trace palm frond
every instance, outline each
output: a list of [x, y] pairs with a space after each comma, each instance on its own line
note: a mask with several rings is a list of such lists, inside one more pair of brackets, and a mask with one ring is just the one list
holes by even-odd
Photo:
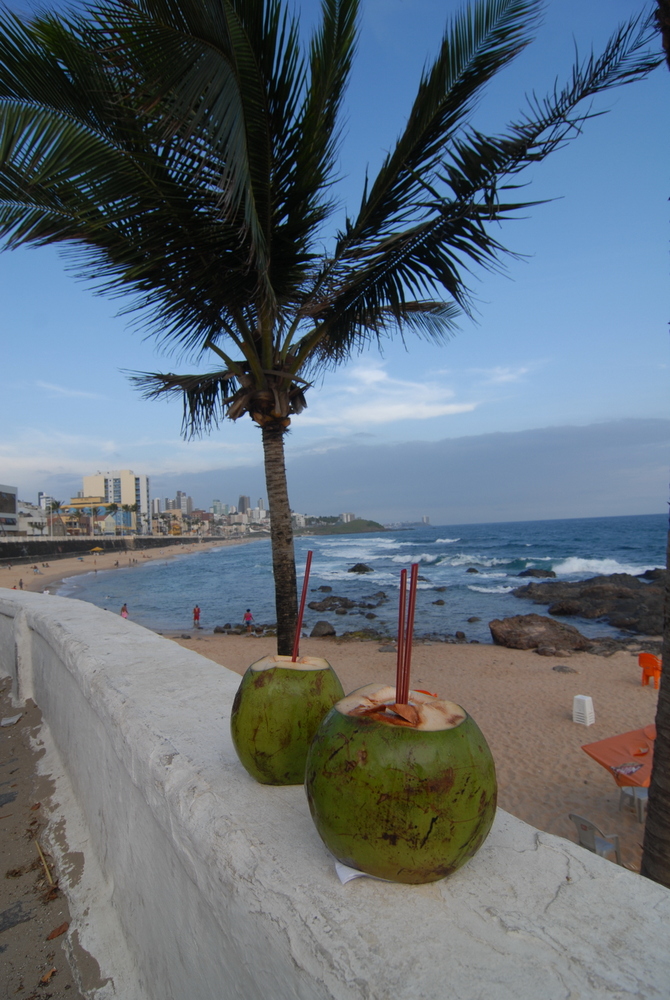
[[304, 309], [313, 321], [323, 323], [323, 336], [341, 358], [352, 348], [368, 321], [367, 316], [382, 308], [389, 309], [401, 324], [406, 299], [446, 292], [464, 311], [469, 312], [469, 291], [464, 278], [478, 268], [497, 268], [508, 251], [491, 232], [490, 225], [510, 218], [538, 202], [501, 199], [513, 186], [504, 181], [543, 159], [579, 133], [593, 110], [579, 111], [582, 102], [603, 91], [644, 76], [658, 64], [660, 57], [649, 53], [650, 32], [647, 18], [634, 18], [615, 33], [601, 55], [575, 63], [569, 84], [542, 100], [531, 98], [528, 111], [501, 136], [485, 136], [474, 130], [463, 129], [449, 144], [436, 171], [436, 183], [440, 183], [443, 194], [417, 174], [412, 181], [423, 195], [405, 203], [406, 217], [417, 220], [390, 233], [383, 230], [376, 238], [355, 237], [353, 230], [340, 242], [335, 258], [327, 262]]
[[479, 0], [475, 4], [459, 12], [448, 25], [438, 55], [431, 68], [424, 73], [407, 124], [392, 153], [387, 156], [363, 201], [357, 218], [340, 237], [343, 243], [388, 231], [406, 220], [408, 206], [417, 192], [416, 175], [430, 174], [439, 160], [450, 135], [469, 115], [477, 98], [490, 79], [528, 44], [541, 7], [541, 0]]
[[226, 408], [232, 401], [238, 378], [232, 373], [224, 371], [193, 375], [178, 375], [171, 373], [150, 373], [142, 372], [128, 373], [130, 381], [140, 390], [143, 398], [154, 400], [173, 397], [181, 397], [183, 404], [182, 434], [187, 437], [195, 437], [219, 425], [226, 415]]

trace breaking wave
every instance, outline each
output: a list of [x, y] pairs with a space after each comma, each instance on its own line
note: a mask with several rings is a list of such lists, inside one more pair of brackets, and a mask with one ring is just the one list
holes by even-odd
[[585, 576], [608, 575], [616, 573], [625, 573], [633, 575], [638, 575], [657, 567], [653, 565], [635, 565], [621, 563], [614, 559], [589, 559], [577, 557], [569, 557], [552, 567], [556, 575], [580, 575]]

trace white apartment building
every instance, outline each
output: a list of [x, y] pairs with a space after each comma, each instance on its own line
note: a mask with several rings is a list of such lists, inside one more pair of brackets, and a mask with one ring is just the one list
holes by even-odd
[[137, 527], [140, 532], [147, 530], [146, 525], [150, 523], [150, 497], [149, 478], [145, 475], [137, 475], [131, 470], [113, 470], [105, 472], [99, 472], [94, 475], [83, 477], [83, 496], [101, 496], [108, 503], [115, 503], [120, 507], [125, 504], [132, 505], [137, 504]]

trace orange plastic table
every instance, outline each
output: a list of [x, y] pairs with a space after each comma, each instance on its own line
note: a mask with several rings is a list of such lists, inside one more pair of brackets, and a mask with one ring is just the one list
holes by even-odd
[[583, 750], [611, 773], [619, 786], [648, 787], [650, 783], [653, 757], [654, 741], [656, 737], [656, 725], [649, 725], [645, 727], [582, 746]]

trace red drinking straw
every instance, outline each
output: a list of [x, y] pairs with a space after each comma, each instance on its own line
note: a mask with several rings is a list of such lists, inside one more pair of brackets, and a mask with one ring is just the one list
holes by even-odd
[[400, 690], [396, 689], [396, 699], [398, 704], [408, 704], [412, 649], [412, 643], [419, 564], [412, 564], [411, 570], [407, 616], [407, 623], [404, 636], [404, 651], [401, 678]]
[[404, 665], [404, 655], [405, 645], [404, 638], [406, 597], [407, 569], [402, 569], [400, 576], [399, 607], [397, 644], [396, 692], [396, 701], [399, 702], [402, 685], [402, 676]]
[[299, 645], [305, 604], [306, 600], [308, 583], [312, 558], [313, 553], [310, 549], [307, 554], [306, 564], [299, 610], [292, 655], [292, 662], [296, 662], [299, 652]]

